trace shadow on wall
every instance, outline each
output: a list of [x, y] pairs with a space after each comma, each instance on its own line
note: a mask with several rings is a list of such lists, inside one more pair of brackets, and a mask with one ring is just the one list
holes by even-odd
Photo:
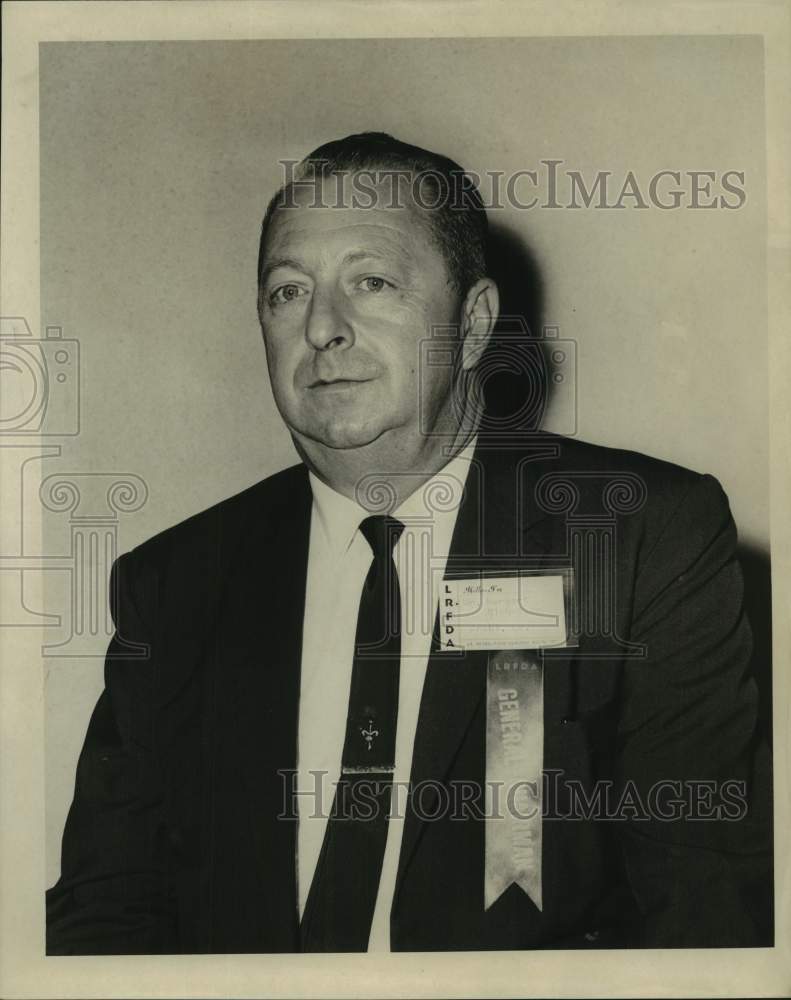
[[500, 290], [500, 317], [491, 341], [479, 365], [482, 379], [485, 411], [481, 428], [495, 434], [499, 431], [535, 429], [540, 426], [550, 400], [551, 381], [547, 376], [546, 349], [541, 338], [544, 302], [543, 280], [535, 257], [521, 238], [503, 226], [490, 227], [488, 252], [489, 270]]
[[[489, 270], [499, 287], [501, 299], [501, 316], [507, 318], [498, 324], [491, 344], [482, 360], [486, 414], [482, 426], [493, 431], [517, 426], [521, 429], [534, 429], [540, 425], [550, 401], [553, 383], [547, 374], [552, 370], [546, 358], [551, 345], [542, 338], [542, 325], [544, 321], [544, 282], [535, 256], [520, 236], [503, 226], [493, 225], [490, 230], [489, 251]], [[753, 672], [760, 695], [759, 717], [760, 733], [771, 748], [772, 732], [772, 701], [771, 582], [769, 553], [757, 547], [742, 544], [738, 550], [745, 581], [745, 607], [754, 635]], [[518, 350], [514, 350], [515, 321], [521, 318], [527, 329], [527, 344], [522, 335]]]

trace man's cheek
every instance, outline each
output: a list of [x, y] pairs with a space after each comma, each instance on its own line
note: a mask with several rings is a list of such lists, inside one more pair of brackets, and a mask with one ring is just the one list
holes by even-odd
[[290, 372], [284, 367], [278, 363], [270, 367], [271, 374], [270, 381], [274, 398], [280, 408], [289, 408], [297, 398], [297, 392], [293, 375], [293, 372]]

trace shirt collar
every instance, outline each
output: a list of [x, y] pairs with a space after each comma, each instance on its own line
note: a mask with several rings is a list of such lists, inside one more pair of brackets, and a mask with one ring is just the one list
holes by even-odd
[[311, 471], [309, 476], [313, 497], [313, 510], [316, 515], [319, 527], [333, 555], [341, 555], [347, 551], [362, 520], [369, 515], [367, 511], [353, 500], [338, 492], [322, 481]]
[[[412, 526], [432, 524], [434, 529], [434, 551], [448, 551], [458, 509], [477, 440], [476, 435], [460, 452], [412, 494], [393, 512], [393, 516], [403, 521], [407, 532]], [[362, 521], [371, 513], [353, 500], [338, 492], [321, 480], [311, 470], [309, 477], [314, 501], [313, 506], [319, 526], [333, 554], [342, 555], [348, 550]]]

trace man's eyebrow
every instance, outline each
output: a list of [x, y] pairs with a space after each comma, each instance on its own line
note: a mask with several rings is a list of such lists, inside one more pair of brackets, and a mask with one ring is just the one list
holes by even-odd
[[356, 263], [369, 259], [390, 262], [395, 258], [401, 266], [411, 273], [410, 261], [409, 256], [404, 250], [396, 246], [381, 249], [367, 248], [349, 252], [343, 257], [342, 264], [344, 265]]
[[265, 284], [272, 272], [279, 268], [287, 268], [300, 271], [304, 271], [303, 265], [298, 261], [292, 258], [280, 257], [272, 260], [265, 264], [261, 272], [260, 283]]
[[[409, 255], [402, 248], [394, 246], [386, 249], [367, 248], [351, 251], [343, 256], [342, 265], [357, 263], [368, 259], [389, 262], [395, 258], [408, 274], [412, 272]], [[285, 268], [305, 272], [304, 264], [297, 259], [286, 257], [277, 257], [266, 263], [262, 270], [260, 280], [261, 285], [265, 285], [272, 272], [280, 268]]]

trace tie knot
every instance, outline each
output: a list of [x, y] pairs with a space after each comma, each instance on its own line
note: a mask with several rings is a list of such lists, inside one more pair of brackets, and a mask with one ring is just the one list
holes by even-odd
[[387, 515], [373, 515], [363, 520], [360, 525], [360, 530], [368, 542], [373, 552], [375, 559], [389, 559], [396, 544], [404, 528], [404, 524], [397, 519]]

